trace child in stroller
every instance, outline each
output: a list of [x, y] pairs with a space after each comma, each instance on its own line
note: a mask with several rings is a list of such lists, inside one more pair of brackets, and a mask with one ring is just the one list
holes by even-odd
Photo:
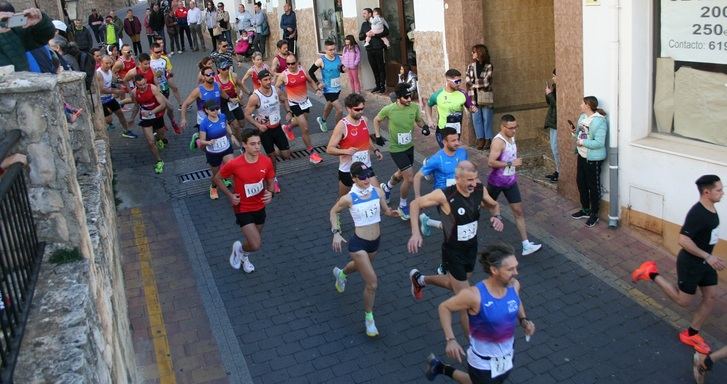
[[254, 30], [244, 30], [236, 42], [234, 51], [240, 61], [240, 66], [242, 59], [250, 59], [253, 52], [252, 47], [252, 42], [254, 35]]

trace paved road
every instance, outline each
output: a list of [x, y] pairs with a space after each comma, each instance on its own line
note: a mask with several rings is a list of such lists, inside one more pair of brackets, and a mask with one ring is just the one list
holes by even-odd
[[[226, 199], [211, 202], [205, 193], [209, 180], [181, 183], [178, 174], [206, 168], [203, 155], [187, 150], [189, 127], [182, 136], [170, 138], [170, 147], [161, 153], [167, 164], [163, 176], [152, 173], [152, 160], [142, 139], [129, 140], [112, 133], [112, 155], [117, 178], [120, 215], [123, 219], [134, 206], [146, 213], [148, 227], [165, 239], [164, 247], [151, 248], [187, 266], [181, 269], [198, 291], [185, 290], [208, 319], [195, 322], [200, 334], [213, 336], [218, 348], [208, 351], [221, 359], [225, 378], [228, 382], [282, 383], [423, 382], [424, 359], [431, 350], [441, 356], [445, 347], [435, 308], [449, 293], [437, 288], [427, 288], [423, 302], [412, 301], [407, 275], [410, 268], [416, 267], [428, 274], [438, 265], [440, 233], [426, 239], [424, 249], [417, 255], [409, 255], [404, 247], [409, 234], [408, 224], [398, 219], [383, 219], [381, 251], [375, 264], [379, 278], [379, 287], [374, 314], [382, 336], [371, 340], [364, 335], [361, 296], [362, 285], [359, 275], [350, 276], [345, 294], [338, 294], [333, 288], [332, 266], [345, 264], [348, 256], [331, 252], [327, 214], [336, 197], [336, 160], [326, 156], [323, 165], [312, 166], [304, 159], [282, 163], [280, 180], [283, 191], [269, 206], [262, 251], [251, 257], [258, 271], [249, 275], [231, 269], [228, 263], [230, 244], [241, 237]], [[690, 350], [678, 342], [674, 328], [566, 257], [553, 251], [546, 241], [540, 253], [519, 259], [523, 301], [539, 331], [528, 344], [519, 332], [516, 342], [516, 367], [510, 383], [691, 383]], [[194, 85], [197, 63], [203, 53], [187, 53], [173, 56], [175, 78], [184, 96]], [[178, 319], [179, 297], [165, 295], [165, 290], [177, 287], [162, 263], [154, 265], [162, 308], [169, 323]], [[207, 382], [204, 377], [193, 378], [174, 348], [176, 337], [186, 337], [190, 334], [169, 332], [176, 377], [182, 382]], [[519, 242], [513, 222], [507, 222], [502, 236], [487, 230], [479, 242], [504, 241], [516, 246]], [[134, 341], [140, 366], [154, 360], [138, 351], [149, 344], [138, 328]], [[389, 156], [374, 166], [382, 181], [395, 169]], [[134, 284], [138, 271], [127, 267], [127, 285]], [[343, 215], [344, 233], [351, 234], [350, 218]], [[721, 364], [711, 378], [716, 379], [727, 372]], [[321, 103], [314, 102], [312, 117], [320, 115]], [[315, 133], [315, 142], [326, 142], [327, 134]], [[130, 306], [130, 316], [135, 317], [143, 306]], [[154, 373], [145, 372], [144, 377], [153, 382]], [[144, 328], [142, 315], [135, 325]], [[371, 118], [376, 111], [371, 108], [365, 112]], [[485, 275], [479, 271], [474, 277], [481, 280]], [[121, 221], [122, 233], [129, 223]]]

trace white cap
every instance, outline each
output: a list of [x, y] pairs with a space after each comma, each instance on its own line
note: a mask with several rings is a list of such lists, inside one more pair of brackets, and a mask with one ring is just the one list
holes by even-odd
[[52, 22], [56, 29], [66, 32], [67, 30], [67, 25], [63, 22], [59, 20], [53, 20]]

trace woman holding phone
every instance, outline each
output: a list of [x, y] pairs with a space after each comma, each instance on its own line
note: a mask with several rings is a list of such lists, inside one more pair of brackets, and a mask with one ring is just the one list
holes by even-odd
[[472, 113], [473, 124], [477, 140], [476, 147], [479, 150], [489, 150], [493, 134], [492, 126], [494, 99], [493, 95], [492, 82], [493, 68], [488, 50], [486, 46], [481, 43], [472, 47], [472, 61], [468, 66], [466, 72], [465, 83], [470, 97], [476, 105], [476, 111]]
[[598, 221], [601, 185], [600, 184], [600, 176], [602, 164], [606, 156], [606, 139], [608, 131], [608, 124], [606, 118], [606, 112], [599, 108], [597, 98], [593, 96], [585, 96], [580, 107], [582, 112], [575, 126], [572, 121], [568, 120], [572, 134], [576, 139], [578, 159], [576, 180], [580, 196], [581, 209], [570, 216], [574, 219], [582, 219], [587, 218], [586, 227], [594, 227]]

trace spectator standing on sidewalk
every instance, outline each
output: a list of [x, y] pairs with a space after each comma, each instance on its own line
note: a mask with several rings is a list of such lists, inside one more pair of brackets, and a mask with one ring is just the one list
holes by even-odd
[[544, 176], [553, 183], [558, 181], [559, 175], [560, 163], [558, 151], [557, 132], [557, 119], [556, 86], [556, 70], [554, 69], [552, 73], [552, 79], [553, 83], [551, 87], [546, 81], [545, 96], [546, 102], [548, 105], [548, 110], [546, 116], [544, 127], [549, 130], [549, 136], [550, 146], [555, 166], [555, 171], [551, 174]]
[[117, 51], [119, 47], [119, 41], [121, 38], [121, 32], [113, 21], [113, 17], [110, 15], [105, 18], [106, 23], [103, 28], [104, 41], [108, 48], [106, 53], [111, 53], [111, 47], [116, 47]]
[[472, 113], [473, 124], [477, 140], [476, 147], [479, 150], [489, 150], [492, 142], [493, 135], [492, 122], [493, 116], [494, 96], [492, 86], [492, 78], [493, 68], [488, 50], [485, 45], [479, 44], [472, 47], [472, 63], [469, 64], [466, 71], [465, 83], [470, 97], [476, 105], [476, 111]]
[[101, 33], [102, 27], [104, 23], [104, 18], [98, 13], [97, 9], [93, 8], [90, 15], [88, 17], [88, 24], [92, 31], [96, 39], [97, 44], [103, 42], [103, 37]]
[[[253, 26], [255, 29], [255, 34], [253, 42], [253, 50], [262, 53], [264, 59], [265, 56], [267, 38], [270, 33], [269, 26], [265, 12], [261, 8], [262, 3], [258, 1], [255, 4], [254, 9], [254, 13], [252, 21]], [[290, 48], [289, 46], [289, 51], [293, 52]]]
[[191, 36], [190, 29], [187, 18], [189, 10], [185, 6], [183, 0], [180, 0], [174, 12], [174, 16], [176, 17], [179, 35], [179, 38], [182, 52], [186, 51], [185, 50], [185, 45], [184, 38], [186, 34], [190, 49], [193, 49], [192, 37]]
[[297, 22], [296, 13], [292, 9], [292, 7], [290, 3], [286, 1], [284, 5], [284, 13], [281, 15], [280, 26], [283, 32], [283, 39], [288, 42], [288, 49], [293, 52], [295, 52], [295, 46], [297, 38]]
[[181, 46], [179, 40], [179, 32], [177, 20], [173, 13], [169, 13], [164, 16], [166, 28], [170, 38], [169, 56], [173, 56], [176, 47], [177, 53], [182, 54]]
[[151, 10], [152, 9], [148, 8], [145, 11], [144, 20], [143, 24], [144, 26], [148, 41], [148, 45], [151, 46], [152, 43], [153, 45], [153, 39], [154, 31], [150, 24], [150, 20]]
[[[389, 29], [384, 27], [383, 32], [371, 37], [370, 41], [366, 48], [369, 63], [375, 78], [376, 86], [370, 91], [373, 93], [385, 93], [386, 75], [384, 53], [386, 46], [381, 38], [389, 35]], [[362, 15], [365, 21], [361, 25], [358, 37], [360, 41], [365, 41], [367, 37], [367, 33], [371, 30], [370, 20], [374, 14], [372, 8], [364, 8]]]
[[75, 19], [73, 23], [72, 34], [73, 38], [72, 39], [77, 45], [80, 50], [88, 53], [93, 46], [93, 39], [91, 30], [82, 24], [82, 21], [79, 19]]
[[344, 40], [344, 45], [341, 59], [342, 63], [345, 67], [349, 78], [349, 82], [352, 92], [361, 94], [361, 88], [358, 71], [361, 58], [361, 51], [353, 35], [347, 35]]
[[218, 26], [217, 15], [217, 10], [216, 10], [213, 2], [209, 1], [203, 14], [203, 19], [205, 23], [207, 29], [211, 38], [212, 46], [212, 50], [215, 50], [217, 46], [217, 40], [218, 36], [221, 32]]
[[124, 20], [124, 30], [128, 36], [130, 36], [133, 45], [134, 55], [137, 56], [143, 52], [141, 42], [140, 43], [141, 28], [142, 28], [140, 20], [133, 13], [132, 9], [128, 9], [126, 18]]
[[232, 45], [231, 33], [230, 16], [229, 12], [226, 11], [223, 3], [218, 3], [217, 8], [217, 19], [218, 25], [222, 33], [223, 38], [227, 41], [229, 45]]
[[252, 29], [252, 14], [246, 10], [245, 6], [241, 3], [238, 7], [236, 15], [236, 27], [238, 34], [238, 39], [242, 37], [243, 33], [244, 32]]
[[[109, 15], [112, 19], [113, 25], [117, 28], [118, 32], [118, 38], [120, 41], [123, 37], [124, 28], [124, 24], [123, 20], [116, 15], [114, 10], [110, 10]], [[119, 42], [117, 43], [119, 47], [124, 43], [120, 42]]]
[[164, 46], [167, 46], [164, 32], [165, 22], [164, 13], [162, 12], [158, 3], [153, 3], [152, 10], [149, 17], [149, 24], [154, 34], [160, 36], [164, 42]]
[[187, 13], [187, 22], [189, 26], [191, 32], [192, 40], [191, 46], [193, 51], [198, 51], [201, 45], [203, 51], [206, 51], [206, 46], [202, 32], [202, 11], [197, 7], [196, 2], [194, 0], [190, 1], [190, 7]]

